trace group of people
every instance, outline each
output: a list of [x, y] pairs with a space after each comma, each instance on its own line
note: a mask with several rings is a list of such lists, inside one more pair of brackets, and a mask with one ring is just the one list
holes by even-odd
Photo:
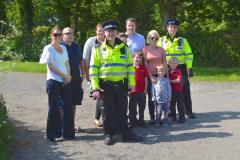
[[[47, 132], [47, 139], [54, 142], [66, 139], [73, 139], [75, 136], [75, 132], [81, 129], [75, 125], [74, 119], [75, 119], [76, 106], [81, 104], [83, 95], [82, 82], [84, 76], [89, 83], [90, 87], [91, 97], [97, 100], [94, 124], [98, 127], [103, 127], [104, 139], [104, 144], [109, 145], [114, 144], [112, 137], [116, 131], [121, 133], [123, 141], [128, 142], [139, 142], [144, 139], [131, 131], [135, 126], [147, 127], [144, 117], [144, 113], [146, 104], [146, 95], [148, 95], [148, 103], [150, 118], [149, 125], [163, 126], [168, 123], [168, 116], [171, 116], [172, 121], [176, 121], [176, 102], [179, 115], [178, 123], [185, 123], [185, 114], [191, 119], [195, 118], [192, 109], [189, 78], [192, 73], [192, 67], [193, 55], [190, 47], [186, 39], [178, 36], [177, 32], [180, 22], [174, 18], [167, 21], [167, 36], [160, 37], [156, 30], [151, 30], [146, 37], [146, 46], [144, 37], [136, 32], [137, 23], [135, 18], [128, 18], [126, 21], [126, 33], [118, 33], [119, 24], [112, 20], [96, 25], [96, 36], [89, 38], [84, 45], [83, 54], [78, 44], [74, 42], [74, 34], [72, 29], [68, 27], [62, 30], [58, 27], [54, 27], [51, 32], [51, 43], [45, 47], [39, 62], [47, 64], [47, 81], [48, 105]], [[102, 115], [102, 123], [99, 121]], [[137, 113], [137, 105], [139, 108]]]

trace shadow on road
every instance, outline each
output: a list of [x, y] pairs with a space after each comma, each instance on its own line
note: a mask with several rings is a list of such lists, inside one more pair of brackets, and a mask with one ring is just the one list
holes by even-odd
[[12, 156], [14, 160], [28, 160], [33, 159], [34, 156], [37, 159], [46, 159], [44, 160], [50, 159], [54, 159], [63, 160], [62, 156], [63, 157], [66, 157], [64, 152], [56, 151], [57, 144], [53, 142], [48, 142], [45, 137], [45, 132], [27, 125], [22, 122], [15, 120], [11, 120], [15, 126], [15, 134], [13, 146], [13, 156]]
[[186, 119], [186, 122], [183, 124], [171, 124], [170, 126], [164, 127], [154, 127], [150, 126], [145, 129], [137, 128], [133, 131], [143, 136], [145, 139], [143, 143], [146, 144], [153, 144], [161, 142], [187, 141], [199, 139], [210, 138], [210, 137], [221, 138], [232, 136], [232, 134], [227, 132], [221, 132], [217, 131], [209, 132], [199, 131], [199, 129], [210, 128], [220, 128], [222, 124], [217, 124], [219, 123], [226, 120], [231, 120], [240, 119], [240, 112], [227, 111], [225, 112], [214, 112], [200, 113], [196, 114], [197, 118], [198, 119], [189, 120], [191, 119]]

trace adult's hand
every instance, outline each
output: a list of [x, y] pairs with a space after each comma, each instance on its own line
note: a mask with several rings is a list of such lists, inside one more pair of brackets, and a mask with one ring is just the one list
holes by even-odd
[[100, 96], [100, 92], [101, 91], [97, 90], [93, 92], [92, 95], [93, 99], [95, 100], [99, 98]]

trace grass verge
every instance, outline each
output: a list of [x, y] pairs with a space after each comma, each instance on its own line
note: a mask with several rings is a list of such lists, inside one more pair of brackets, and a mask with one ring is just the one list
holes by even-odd
[[0, 159], [2, 160], [6, 160], [11, 159], [11, 146], [13, 138], [13, 127], [11, 123], [9, 122], [7, 114], [7, 108], [6, 108], [4, 99], [1, 93], [0, 95]]
[[0, 71], [8, 71], [19, 72], [23, 72], [40, 73], [45, 73], [46, 71], [46, 66], [38, 63], [36, 62], [23, 62], [7, 61], [0, 61]]
[[[192, 78], [191, 79], [191, 80], [196, 81], [209, 81], [228, 82], [240, 82], [240, 69], [238, 68], [219, 68], [213, 67], [209, 68], [205, 67], [194, 67], [193, 70], [194, 77]], [[0, 71], [4, 71], [23, 72], [42, 73], [45, 73], [46, 71], [46, 66], [41, 64], [39, 64], [36, 62], [19, 62], [5, 61], [1, 61], [0, 64]]]

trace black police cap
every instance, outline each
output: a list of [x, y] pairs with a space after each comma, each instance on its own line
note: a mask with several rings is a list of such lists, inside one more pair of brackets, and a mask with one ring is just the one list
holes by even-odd
[[112, 30], [117, 30], [118, 28], [118, 23], [116, 21], [110, 20], [111, 21], [107, 21], [103, 23], [103, 26], [104, 30], [109, 30], [107, 29]]
[[171, 25], [178, 26], [180, 25], [180, 21], [179, 21], [176, 19], [170, 19], [168, 20], [167, 21], [167, 25]]

